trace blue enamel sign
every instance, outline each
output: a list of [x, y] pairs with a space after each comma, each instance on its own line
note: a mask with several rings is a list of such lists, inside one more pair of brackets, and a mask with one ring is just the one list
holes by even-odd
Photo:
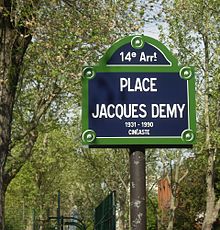
[[167, 49], [167, 48], [157, 41], [151, 38], [144, 36], [131, 36], [123, 39], [116, 43], [111, 47], [100, 61], [99, 65], [92, 67], [86, 67], [84, 70], [83, 85], [83, 132], [82, 136], [83, 144], [91, 146], [112, 146], [147, 145], [156, 146], [160, 145], [164, 146], [190, 146], [194, 143], [195, 137], [195, 114], [194, 73], [192, 67], [181, 67], [177, 65], [177, 61]]

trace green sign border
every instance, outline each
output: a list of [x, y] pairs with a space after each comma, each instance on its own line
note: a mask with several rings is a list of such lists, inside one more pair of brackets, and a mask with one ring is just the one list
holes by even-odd
[[[107, 51], [96, 66], [88, 66], [83, 69], [82, 86], [82, 144], [91, 147], [128, 147], [132, 145], [140, 145], [156, 147], [160, 146], [164, 147], [168, 146], [177, 147], [191, 147], [195, 142], [196, 127], [195, 96], [195, 83], [194, 68], [191, 66], [178, 66], [178, 61], [168, 49], [161, 43], [155, 39], [142, 35], [134, 36], [128, 36], [114, 43]], [[188, 124], [188, 129], [183, 131], [180, 137], [154, 137], [150, 136], [124, 137], [110, 137], [108, 138], [96, 137], [95, 131], [89, 129], [88, 120], [89, 115], [88, 112], [88, 104], [89, 100], [88, 95], [88, 82], [94, 78], [97, 72], [130, 72], [163, 73], [179, 73], [180, 77], [187, 81], [188, 85], [188, 105], [189, 111]], [[145, 42], [153, 46], [164, 54], [165, 58], [170, 62], [170, 65], [128, 65], [124, 66], [120, 65], [107, 65], [108, 61], [115, 52], [122, 46], [131, 42], [132, 47], [137, 49], [142, 48]]]

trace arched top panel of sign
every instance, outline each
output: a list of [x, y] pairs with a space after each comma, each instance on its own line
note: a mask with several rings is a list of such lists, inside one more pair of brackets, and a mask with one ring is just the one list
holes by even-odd
[[116, 42], [109, 48], [104, 56], [100, 59], [99, 64], [100, 66], [113, 67], [118, 67], [122, 66], [133, 67], [139, 66], [140, 67], [169, 67], [169, 69], [177, 69], [178, 65], [176, 58], [172, 54], [163, 44], [156, 40], [152, 38], [142, 35], [137, 36], [129, 36], [122, 39]]

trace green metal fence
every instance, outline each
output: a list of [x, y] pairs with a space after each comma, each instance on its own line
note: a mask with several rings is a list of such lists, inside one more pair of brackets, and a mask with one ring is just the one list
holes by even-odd
[[95, 210], [95, 225], [94, 229], [97, 230], [116, 230], [116, 192], [114, 191], [106, 197]]

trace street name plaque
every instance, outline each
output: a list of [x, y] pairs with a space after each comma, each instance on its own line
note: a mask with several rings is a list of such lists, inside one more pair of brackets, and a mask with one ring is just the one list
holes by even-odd
[[163, 44], [156, 40], [146, 36], [141, 35], [139, 36], [129, 36], [122, 39], [113, 44], [107, 51], [96, 66], [89, 66], [84, 68], [82, 81], [83, 87], [82, 116], [82, 143], [91, 147], [128, 147], [132, 145], [139, 145], [157, 147], [161, 146], [191, 147], [195, 140], [195, 86], [194, 71], [193, 67], [187, 66], [179, 66], [177, 60], [167, 48]]

